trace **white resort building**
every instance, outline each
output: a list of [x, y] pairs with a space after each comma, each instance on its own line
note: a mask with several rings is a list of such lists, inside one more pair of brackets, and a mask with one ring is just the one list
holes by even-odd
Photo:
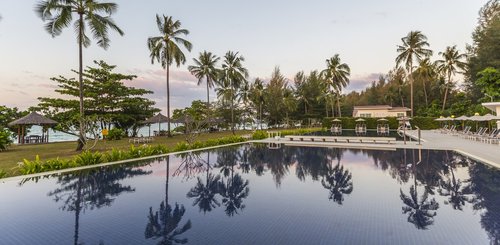
[[376, 118], [391, 117], [400, 117], [407, 116], [407, 112], [412, 110], [406, 107], [394, 107], [387, 105], [371, 105], [369, 106], [354, 106], [353, 113], [353, 117], [368, 117], [366, 118], [372, 117]]

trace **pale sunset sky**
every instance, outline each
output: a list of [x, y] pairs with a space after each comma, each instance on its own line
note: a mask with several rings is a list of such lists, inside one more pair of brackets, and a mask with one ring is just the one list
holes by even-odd
[[[268, 79], [275, 66], [279, 66], [286, 77], [292, 78], [296, 72], [324, 69], [326, 59], [337, 53], [351, 68], [351, 82], [346, 91], [361, 90], [380, 75], [385, 73], [395, 66], [396, 48], [408, 31], [419, 30], [426, 35], [435, 55], [450, 45], [456, 45], [464, 52], [466, 43], [471, 43], [471, 34], [477, 23], [478, 12], [487, 0], [355, 0], [351, 1], [329, 0], [281, 0], [255, 0], [251, 1], [233, 0], [145, 0], [141, 1], [123, 0], [109, 0], [119, 4], [118, 12], [112, 16], [117, 24], [126, 34], [122, 37], [112, 32], [110, 36], [112, 46], [107, 50], [97, 47], [94, 40], [91, 46], [84, 50], [84, 66], [93, 65], [92, 60], [102, 60], [117, 66], [116, 72], [138, 75], [138, 79], [126, 84], [152, 90], [156, 93], [149, 97], [157, 102], [156, 107], [166, 110], [165, 87], [165, 76], [160, 64], [151, 64], [146, 43], [147, 37], [159, 35], [155, 20], [155, 14], [170, 15], [182, 22], [182, 26], [191, 32], [187, 39], [194, 43], [191, 54], [186, 51], [187, 61], [185, 65], [171, 68], [171, 101], [173, 109], [188, 106], [193, 99], [206, 100], [205, 87], [196, 85], [196, 79], [189, 74], [187, 67], [201, 51], [208, 50], [222, 57], [227, 50], [238, 51], [246, 58], [244, 65], [248, 68], [252, 79], [257, 77]], [[33, 11], [36, 0], [0, 0], [0, 105], [14, 106], [25, 109], [38, 103], [37, 97], [58, 95], [53, 91], [57, 84], [48, 78], [56, 76], [77, 77], [69, 70], [78, 68], [78, 47], [72, 26], [65, 29], [62, 35], [53, 38], [44, 30], [42, 21]], [[213, 91], [211, 97], [215, 98]]]

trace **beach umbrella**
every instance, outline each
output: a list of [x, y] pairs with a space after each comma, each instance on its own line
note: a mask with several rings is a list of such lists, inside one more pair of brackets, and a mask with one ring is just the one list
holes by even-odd
[[379, 119], [376, 121], [389, 121], [387, 119], [383, 118]]
[[354, 120], [357, 122], [364, 122], [365, 120], [361, 118]]
[[461, 116], [455, 119], [455, 120], [464, 121], [469, 120], [469, 117], [468, 117], [464, 115], [462, 116]]
[[341, 122], [341, 120], [336, 118], [331, 121], [333, 122]]

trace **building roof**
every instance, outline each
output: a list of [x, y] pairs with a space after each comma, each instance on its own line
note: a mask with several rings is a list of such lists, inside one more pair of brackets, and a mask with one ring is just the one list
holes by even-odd
[[149, 118], [142, 123], [147, 124], [160, 123], [164, 123], [169, 122], [169, 118], [164, 115], [160, 113], [158, 113], [158, 114], [150, 118]]
[[411, 109], [406, 107], [393, 107], [388, 110], [390, 111], [411, 111]]
[[380, 110], [391, 109], [392, 107], [388, 105], [368, 105], [366, 106], [354, 106], [354, 110], [365, 109], [376, 110]]
[[496, 111], [496, 108], [499, 107], [500, 107], [500, 102], [489, 102], [487, 103], [482, 103], [483, 106], [493, 111]]
[[51, 119], [43, 116], [35, 112], [33, 112], [19, 119], [13, 121], [8, 124], [8, 126], [25, 125], [54, 125], [58, 124], [58, 122]]

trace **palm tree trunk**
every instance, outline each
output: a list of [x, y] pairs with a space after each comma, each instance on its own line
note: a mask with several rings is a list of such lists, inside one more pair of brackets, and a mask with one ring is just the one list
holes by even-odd
[[85, 144], [85, 137], [84, 131], [85, 133], [83, 117], [84, 117], [84, 111], [83, 88], [83, 42], [83, 14], [78, 14], [80, 15], [79, 20], [79, 34], [78, 32], [79, 38], [79, 108], [80, 120], [79, 134], [79, 138], [76, 150], [80, 152], [83, 148]]
[[[328, 110], [329, 112], [328, 107], [328, 101], [329, 100], [325, 99], [325, 107], [326, 117], [328, 117]], [[333, 115], [332, 116], [333, 118]]]
[[167, 155], [166, 158], [166, 181], [165, 188], [166, 186], [165, 193], [165, 208], [168, 204], [168, 196], [169, 180], [169, 162], [170, 158], [169, 157], [171, 156]]
[[340, 100], [339, 96], [340, 98], [340, 94], [337, 98], [338, 113], [339, 117], [342, 117], [341, 112], [340, 104]]
[[260, 102], [259, 107], [260, 112], [259, 113], [259, 118], [260, 116], [259, 123], [260, 128], [262, 131], [262, 102]]
[[425, 103], [427, 107], [428, 105], [428, 94], [427, 96], [426, 86], [425, 79], [423, 79], [422, 82], [424, 93], [425, 99]]
[[207, 115], [208, 123], [209, 133], [210, 131], [211, 123], [210, 110], [209, 93], [209, 79], [207, 76], [207, 82], [206, 80], [207, 86]]
[[445, 85], [445, 92], [443, 102], [442, 111], [444, 112], [446, 104], [447, 97], [449, 86], [450, 82], [451, 83], [450, 79], [451, 81], [451, 75], [449, 72], [448, 77], [448, 84]]
[[[167, 125], [167, 137], [171, 137], [170, 119], [170, 97], [169, 80], [169, 63], [167, 60], [166, 72], [167, 80], [167, 116], [168, 120]], [[167, 52], [167, 58], [168, 56], [168, 50]]]
[[75, 202], [75, 217], [74, 236], [74, 244], [76, 245], [78, 244], [79, 230], [79, 218], [81, 210], [81, 201], [82, 181], [82, 176], [79, 176], [77, 191], [77, 196]]
[[235, 135], [234, 122], [234, 91], [232, 85], [231, 87], [231, 91], [232, 89], [231, 94], [231, 128], [233, 135]]
[[413, 117], [414, 113], [414, 103], [413, 86], [413, 69], [411, 61], [410, 64], [410, 75], [409, 73], [410, 79], [410, 101], [411, 113], [411, 117]]

